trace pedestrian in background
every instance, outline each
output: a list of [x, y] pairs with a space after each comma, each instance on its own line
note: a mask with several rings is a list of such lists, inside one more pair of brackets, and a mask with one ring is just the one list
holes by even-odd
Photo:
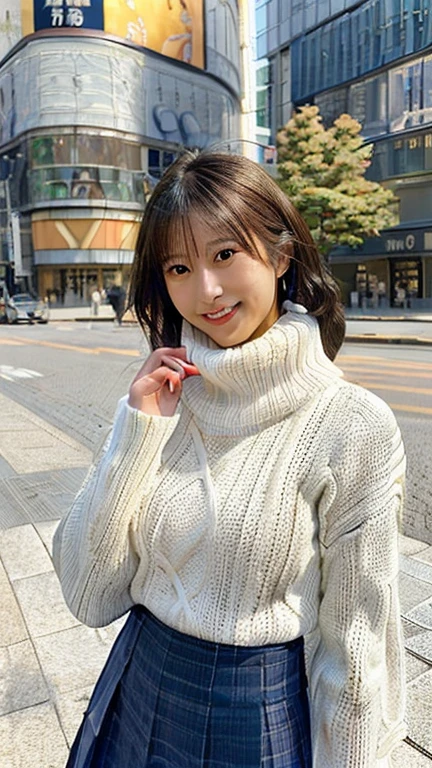
[[91, 298], [91, 314], [95, 316], [99, 316], [99, 309], [101, 302], [101, 295], [100, 291], [96, 288], [92, 291]]
[[107, 293], [107, 297], [109, 302], [114, 310], [116, 321], [120, 327], [122, 323], [122, 318], [124, 314], [125, 310], [126, 293], [124, 288], [121, 286], [113, 285]]
[[154, 348], [119, 405], [111, 435], [71, 509], [54, 536], [54, 559], [67, 603], [77, 619], [91, 626], [103, 626], [130, 611], [98, 682], [70, 754], [68, 768], [96, 767], [113, 768], [379, 768], [390, 765], [390, 752], [405, 734], [403, 649], [397, 587], [398, 560], [397, 537], [402, 505], [405, 462], [401, 437], [392, 412], [377, 396], [343, 379], [333, 361], [343, 341], [345, 324], [337, 286], [325, 269], [305, 222], [266, 172], [247, 158], [228, 154], [186, 152], [167, 171], [147, 204], [138, 240], [131, 285], [134, 309]]

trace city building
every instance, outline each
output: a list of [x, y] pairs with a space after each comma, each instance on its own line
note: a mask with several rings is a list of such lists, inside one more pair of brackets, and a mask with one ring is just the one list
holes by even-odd
[[361, 122], [365, 139], [374, 143], [374, 158], [367, 175], [393, 190], [399, 199], [399, 225], [381, 232], [381, 237], [367, 240], [361, 249], [336, 248], [329, 257], [333, 272], [340, 282], [345, 303], [360, 301], [364, 305], [409, 305], [416, 307], [432, 307], [432, 8], [429, 0], [299, 0], [256, 0], [257, 57], [269, 60], [269, 94], [266, 102], [270, 132], [270, 143], [274, 143], [277, 130], [289, 120], [293, 108], [312, 103], [318, 106], [327, 125], [346, 111]]
[[240, 137], [241, 86], [240, 71], [239, 13], [237, 0], [3, 0], [0, 11], [0, 280], [5, 280], [12, 292], [18, 285], [64, 305], [89, 304], [92, 290], [127, 284], [137, 232], [145, 201], [165, 168], [170, 164], [181, 146], [202, 147]]

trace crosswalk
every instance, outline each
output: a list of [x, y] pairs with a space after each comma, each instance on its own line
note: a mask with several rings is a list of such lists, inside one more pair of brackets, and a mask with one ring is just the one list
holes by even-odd
[[384, 399], [393, 410], [413, 415], [432, 416], [432, 363], [404, 360], [388, 359], [375, 356], [344, 354], [338, 356], [336, 363], [343, 371], [347, 379], [375, 392]]
[[12, 366], [8, 365], [0, 365], [0, 377], [8, 381], [15, 382], [19, 380], [43, 377], [43, 374], [38, 372], [31, 369], [23, 368], [16, 368]]

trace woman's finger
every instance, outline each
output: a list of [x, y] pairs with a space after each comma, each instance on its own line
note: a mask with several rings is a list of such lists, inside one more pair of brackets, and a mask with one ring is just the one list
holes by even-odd
[[195, 365], [187, 361], [175, 357], [171, 355], [162, 358], [163, 363], [168, 365], [183, 375], [189, 376], [196, 375], [200, 375], [198, 370]]
[[166, 383], [169, 387], [169, 381], [176, 387], [180, 381], [181, 376], [179, 372], [173, 370], [168, 366], [161, 366], [151, 373], [134, 382], [138, 385], [141, 385], [143, 390], [147, 390], [149, 394], [152, 394], [163, 387]]
[[186, 349], [183, 347], [175, 348], [165, 347], [154, 350], [144, 363], [134, 379], [137, 379], [152, 372], [163, 364], [163, 358], [168, 357], [175, 357], [179, 362], [186, 359]]
[[170, 367], [170, 368], [178, 373], [183, 376], [185, 375], [185, 370], [182, 363], [184, 362], [172, 356], [164, 355], [161, 359], [161, 363], [166, 366]]

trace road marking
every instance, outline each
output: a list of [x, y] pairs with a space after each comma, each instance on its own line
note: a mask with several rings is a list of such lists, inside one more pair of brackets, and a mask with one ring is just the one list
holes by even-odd
[[115, 354], [126, 355], [135, 357], [139, 357], [143, 356], [143, 353], [136, 350], [124, 350], [106, 347], [99, 347], [95, 349], [97, 349], [97, 353], [110, 353]]
[[351, 361], [356, 363], [367, 362], [372, 362], [379, 366], [392, 368], [397, 367], [395, 368], [422, 369], [432, 369], [432, 363], [425, 363], [413, 361], [386, 360], [382, 358], [370, 356], [358, 356], [346, 355], [340, 354], [336, 360], [337, 365], [340, 361], [341, 366], [345, 362], [350, 363]]
[[[374, 376], [375, 377], [383, 377], [390, 374], [393, 377], [400, 377], [407, 378], [407, 372], [403, 371], [373, 370], [369, 368], [365, 371], [365, 367], [353, 366], [344, 366], [343, 369], [346, 373], [358, 373], [363, 374], [367, 373], [368, 377]], [[431, 380], [431, 372], [421, 372], [411, 371], [412, 378], [416, 379], [420, 378], [424, 378]]]
[[33, 370], [24, 368], [15, 368], [9, 365], [0, 365], [0, 377], [9, 381], [14, 381], [17, 379], [28, 379], [32, 378], [43, 377], [43, 374]]
[[377, 344], [382, 344], [391, 343], [411, 345], [423, 345], [427, 346], [432, 344], [432, 338], [427, 336], [403, 335], [378, 334], [370, 332], [372, 333], [359, 334], [349, 333], [345, 337], [344, 342], [347, 344], [367, 342], [371, 341]]
[[0, 344], [6, 345], [17, 346], [21, 346], [25, 345], [25, 342], [9, 339], [0, 339]]
[[388, 403], [389, 407], [393, 410], [409, 412], [422, 414], [427, 415], [432, 415], [432, 408], [428, 408], [423, 406], [407, 405], [395, 403]]
[[374, 382], [366, 381], [361, 381], [361, 386], [370, 389], [386, 390], [387, 391], [403, 392], [415, 394], [421, 394], [425, 395], [432, 396], [432, 389], [419, 387], [411, 387], [400, 385], [386, 384], [382, 384]]
[[97, 347], [91, 348], [75, 345], [65, 344], [56, 342], [52, 342], [30, 339], [26, 339], [25, 342], [20, 342], [26, 344], [30, 344], [52, 348], [61, 349], [69, 351], [74, 351], [89, 355], [106, 353], [132, 357], [140, 357], [144, 354], [134, 348], [134, 350], [128, 349], [121, 349], [106, 347]]

